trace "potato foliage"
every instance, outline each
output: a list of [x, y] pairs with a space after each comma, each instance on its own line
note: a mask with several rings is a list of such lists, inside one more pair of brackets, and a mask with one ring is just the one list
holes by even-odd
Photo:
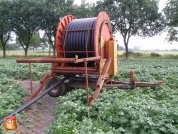
[[56, 121], [51, 125], [49, 130], [45, 133], [49, 134], [53, 133], [54, 134], [77, 134], [81, 133], [92, 134], [137, 134], [177, 134], [178, 132], [178, 79], [177, 75], [178, 71], [178, 62], [174, 60], [121, 60], [119, 66], [119, 71], [118, 75], [114, 77], [114, 79], [124, 81], [129, 81], [129, 74], [130, 70], [135, 70], [136, 78], [137, 81], [144, 81], [153, 82], [162, 80], [166, 83], [154, 89], [148, 87], [144, 88], [137, 88], [133, 90], [123, 90], [113, 87], [113, 89], [108, 91], [103, 90], [98, 99], [92, 103], [92, 107], [88, 109], [86, 102], [86, 94], [85, 90], [81, 89], [76, 89], [67, 93], [65, 96], [58, 98], [58, 102], [55, 113], [56, 113]]

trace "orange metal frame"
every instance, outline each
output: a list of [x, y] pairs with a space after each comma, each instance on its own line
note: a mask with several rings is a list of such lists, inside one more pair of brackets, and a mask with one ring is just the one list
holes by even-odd
[[[70, 15], [64, 17], [60, 22], [57, 29], [56, 38], [56, 43], [57, 57], [52, 57], [36, 58], [32, 59], [24, 58], [18, 58], [16, 61], [19, 63], [29, 63], [30, 75], [30, 81], [32, 81], [31, 70], [31, 63], [52, 63], [51, 72], [47, 74], [41, 79], [39, 87], [35, 90], [27, 100], [30, 100], [37, 96], [38, 94], [42, 89], [46, 83], [50, 78], [60, 74], [85, 74], [85, 81], [86, 79], [85, 87], [87, 95], [87, 97], [88, 105], [91, 106], [92, 101], [93, 101], [98, 98], [99, 94], [106, 79], [107, 79], [116, 74], [117, 70], [116, 68], [117, 66], [117, 59], [116, 55], [115, 47], [113, 44], [111, 27], [109, 18], [106, 12], [100, 12], [97, 18], [95, 23], [94, 34], [94, 57], [88, 57], [88, 53], [92, 51], [87, 51], [87, 45], [88, 47], [87, 40], [86, 43], [86, 52], [86, 56], [85, 58], [81, 58], [79, 59], [77, 55], [73, 58], [67, 58], [65, 57], [65, 53], [79, 53], [83, 51], [65, 51], [64, 48], [66, 40], [67, 33], [73, 31], [65, 31], [65, 28], [71, 21], [75, 19], [75, 17]], [[88, 88], [89, 84], [88, 79], [88, 74], [94, 74], [98, 76], [98, 79], [95, 88], [94, 94], [90, 97], [89, 94]], [[130, 78], [130, 84], [134, 85], [135, 88], [138, 83], [136, 83], [134, 77], [134, 73], [135, 72], [131, 71]], [[83, 62], [84, 66], [82, 67], [68, 66], [69, 63], [80, 63], [78, 62]], [[92, 61], [96, 63], [96, 67], [88, 67], [87, 65], [89, 61]], [[124, 83], [119, 85], [120, 86], [129, 86], [129, 84], [128, 83]], [[76, 31], [81, 30], [87, 30], [89, 34], [89, 29], [79, 29]], [[66, 34], [64, 40], [63, 38], [64, 30]], [[105, 43], [110, 40], [109, 44]], [[112, 86], [112, 82], [111, 80], [110, 86]], [[141, 82], [140, 85], [144, 85]], [[108, 50], [105, 49], [107, 48]], [[88, 36], [87, 39], [88, 40]]]
[[64, 58], [63, 51], [63, 47], [62, 42], [63, 32], [65, 28], [67, 25], [68, 24], [74, 19], [75, 19], [75, 17], [71, 15], [68, 15], [66, 16], [59, 22], [56, 34], [56, 39], [55, 37], [56, 41], [55, 39], [56, 43], [57, 57], [60, 58]]
[[[78, 58], [77, 54], [74, 58], [65, 58], [65, 53], [81, 53], [81, 51], [65, 51], [65, 45], [67, 34], [69, 32], [74, 32], [74, 31], [65, 31], [65, 27], [73, 20], [76, 18], [72, 15], [68, 15], [63, 18], [60, 22], [58, 26], [55, 39], [56, 43], [57, 57], [51, 57], [39, 58], [31, 59], [21, 58], [17, 59], [17, 62], [22, 63], [28, 63], [31, 65], [30, 63], [52, 63], [51, 73], [44, 76], [39, 87], [31, 95], [28, 99], [29, 100], [35, 97], [41, 90], [49, 78], [57, 74], [67, 74], [65, 73], [74, 74], [85, 74], [86, 78], [86, 86], [88, 105], [91, 105], [91, 102], [97, 98], [99, 94], [105, 79], [109, 76], [108, 73], [110, 66], [112, 60], [106, 56], [105, 49], [105, 41], [106, 41], [112, 38], [112, 34], [110, 22], [109, 18], [106, 12], [100, 12], [96, 19], [94, 30], [94, 53], [95, 57], [88, 57], [88, 53], [91, 52], [87, 50], [89, 44], [87, 44], [89, 35], [88, 33], [86, 44], [86, 58], [84, 58], [78, 59]], [[88, 87], [88, 74], [94, 74], [98, 75], [98, 80], [96, 85], [96, 89], [92, 97], [89, 98]], [[67, 63], [78, 63], [80, 62], [84, 62], [84, 67], [78, 67], [68, 66]], [[92, 61], [96, 62], [97, 66], [95, 67], [87, 67], [87, 62]], [[88, 32], [93, 29], [79, 29], [75, 31], [88, 30]], [[65, 37], [63, 36], [64, 32], [66, 33]], [[31, 71], [31, 66], [30, 69]]]

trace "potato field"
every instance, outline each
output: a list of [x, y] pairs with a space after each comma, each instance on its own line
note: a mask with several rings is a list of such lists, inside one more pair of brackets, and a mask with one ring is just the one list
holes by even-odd
[[[163, 60], [159, 59], [139, 60], [127, 60], [121, 59], [118, 66], [119, 70], [118, 75], [114, 79], [121, 81], [129, 81], [129, 74], [131, 70], [135, 70], [136, 81], [151, 82], [164, 81], [164, 84], [154, 89], [146, 88], [137, 88], [133, 90], [124, 90], [113, 87], [113, 89], [107, 91], [104, 89], [97, 100], [92, 103], [92, 107], [87, 106], [85, 89], [74, 89], [66, 92], [65, 96], [59, 97], [58, 100], [55, 112], [56, 120], [49, 128], [46, 132], [46, 134], [177, 134], [178, 132], [178, 60]], [[22, 105], [22, 100], [27, 94], [16, 81], [17, 80], [29, 79], [29, 71], [28, 64], [17, 64], [14, 58], [5, 58], [7, 59], [0, 58], [0, 65], [0, 118], [2, 118], [6, 115]], [[33, 80], [38, 80], [46, 73], [50, 71], [50, 64], [32, 64]], [[92, 90], [90, 90], [91, 94]]]

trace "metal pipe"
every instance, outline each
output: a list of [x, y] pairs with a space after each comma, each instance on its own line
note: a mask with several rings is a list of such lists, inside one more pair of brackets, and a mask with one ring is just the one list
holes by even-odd
[[30, 59], [26, 58], [18, 58], [16, 61], [16, 62], [21, 63], [75, 63], [76, 59], [77, 58], [61, 58], [49, 57], [45, 57], [43, 58], [34, 58]]
[[[70, 77], [67, 77], [63, 78], [63, 79], [52, 86], [44, 91], [38, 96], [37, 96], [33, 99], [20, 107], [15, 110], [7, 116], [6, 117], [12, 116], [20, 112], [35, 102], [41, 98], [45, 95], [50, 91], [57, 87], [58, 85], [62, 84], [65, 80], [69, 78]], [[0, 124], [4, 122], [4, 118], [3, 118], [1, 119], [0, 120]]]
[[31, 95], [33, 92], [32, 79], [32, 72], [31, 67], [31, 63], [29, 63], [29, 67], [30, 75], [30, 85]]
[[85, 59], [85, 71], [86, 83], [86, 87], [87, 101], [88, 106], [89, 104], [89, 93], [88, 84], [88, 80], [87, 67], [87, 61]]
[[88, 44], [89, 32], [89, 28], [87, 31], [88, 33], [87, 33], [86, 46], [85, 45], [86, 51], [86, 56], [88, 59]]
[[36, 91], [32, 93], [26, 100], [26, 102], [30, 101], [31, 100], [37, 96], [43, 88], [44, 86], [50, 78], [51, 76], [52, 78], [52, 73], [48, 73], [50, 74], [47, 74], [44, 76], [43, 77], [40, 81], [40, 85], [34, 90]]
[[63, 52], [64, 56], [63, 54], [64, 58], [66, 57], [65, 48], [66, 43], [66, 39], [68, 32], [67, 30], [66, 32], [64, 42], [63, 46], [63, 50], [64, 54]]
[[94, 57], [84, 58], [76, 59], [75, 63], [84, 62], [85, 60], [88, 61], [96, 61], [101, 59], [101, 56], [98, 56]]
[[[114, 88], [112, 87], [117, 87], [119, 89], [132, 89], [135, 87], [133, 85], [127, 84], [103, 84], [102, 88], [109, 89], [107, 90]], [[80, 82], [76, 82], [74, 83], [70, 84], [72, 83], [67, 84], [67, 87], [74, 88], [85, 88], [86, 84], [87, 83], [82, 82], [78, 83]], [[95, 89], [96, 88], [96, 84], [92, 83], [89, 83], [89, 88]], [[158, 85], [149, 85], [152, 86], [156, 87]], [[139, 87], [138, 85], [137, 87]]]
[[[124, 83], [125, 82], [121, 83], [108, 84], [108, 83], [103, 84], [103, 85], [102, 87], [106, 89], [112, 89], [113, 87], [117, 87], [119, 89], [133, 89], [135, 88], [134, 85], [133, 85], [129, 83]], [[147, 87], [154, 88], [164, 83], [158, 83], [142, 82], [134, 82], [136, 83], [136, 87]], [[85, 88], [86, 84], [85, 82], [79, 82], [81, 83], [77, 82], [74, 82], [76, 83], [71, 83], [67, 84], [67, 87], [74, 88]], [[94, 89], [96, 88], [96, 84], [91, 82], [89, 83], [89, 87]]]
[[[72, 67], [66, 66], [62, 67], [54, 67], [51, 69], [60, 70], [68, 70], [69, 71], [74, 70], [79, 71], [83, 70], [84, 72], [85, 68], [86, 67], [74, 67], [70, 66]], [[87, 70], [92, 71], [96, 71], [98, 70], [94, 67], [87, 67]]]
[[89, 61], [95, 61], [100, 59], [102, 57], [100, 56], [94, 57], [84, 58], [78, 59], [75, 55], [75, 58], [60, 58], [52, 57], [36, 58], [30, 58], [32, 59], [28, 58], [20, 58], [16, 59], [16, 62], [21, 63], [75, 63], [84, 62], [84, 60]]
[[[64, 73], [71, 74], [69, 73], [74, 74], [84, 74], [85, 72], [85, 70], [69, 70], [71, 71], [67, 70], [64, 70], [60, 69], [62, 70], [56, 69], [51, 70], [54, 72], [52, 73], [55, 73], [66, 74]], [[90, 74], [98, 74], [98, 72], [96, 71], [92, 71], [88, 70], [87, 73]]]

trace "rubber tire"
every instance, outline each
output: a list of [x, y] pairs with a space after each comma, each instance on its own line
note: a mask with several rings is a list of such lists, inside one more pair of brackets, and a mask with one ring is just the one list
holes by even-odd
[[[48, 92], [48, 94], [52, 97], [58, 97], [64, 95], [65, 91], [65, 85], [63, 82], [62, 84], [57, 87], [56, 88], [54, 93], [54, 89]], [[47, 89], [56, 83], [56, 82], [61, 81], [61, 79], [53, 77], [53, 78], [50, 79], [47, 83], [45, 87], [45, 89]]]

